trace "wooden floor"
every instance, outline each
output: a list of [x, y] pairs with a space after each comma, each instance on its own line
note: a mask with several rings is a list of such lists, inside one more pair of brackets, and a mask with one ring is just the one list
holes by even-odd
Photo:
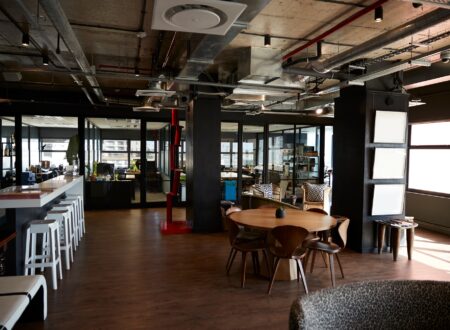
[[[226, 233], [161, 236], [159, 226], [165, 214], [164, 209], [128, 210], [86, 212], [87, 233], [75, 254], [75, 261], [70, 271], [66, 271], [57, 291], [49, 290], [48, 319], [44, 322], [19, 323], [15, 329], [273, 329], [287, 329], [289, 306], [296, 297], [303, 294], [303, 288], [294, 281], [276, 281], [271, 296], [266, 296], [267, 280], [248, 274], [246, 289], [240, 289], [239, 268], [240, 260], [236, 260], [230, 276], [225, 276], [225, 264], [229, 249]], [[417, 249], [411, 262], [402, 253], [397, 262], [393, 262], [391, 254], [361, 254], [346, 250], [341, 256], [346, 278], [337, 277], [337, 284], [374, 279], [429, 279], [450, 281], [450, 237], [418, 230], [416, 235]], [[330, 286], [329, 273], [319, 261], [313, 274], [306, 274], [310, 292]], [[184, 210], [176, 210], [173, 218], [184, 218]], [[431, 256], [435, 252], [440, 254], [436, 257]], [[416, 260], [421, 258], [428, 263]]]

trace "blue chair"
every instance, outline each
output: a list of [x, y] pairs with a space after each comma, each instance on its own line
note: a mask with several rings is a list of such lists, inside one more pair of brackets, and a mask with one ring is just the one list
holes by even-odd
[[21, 181], [22, 185], [32, 185], [36, 183], [36, 178], [35, 174], [29, 171], [27, 171], [21, 173]]

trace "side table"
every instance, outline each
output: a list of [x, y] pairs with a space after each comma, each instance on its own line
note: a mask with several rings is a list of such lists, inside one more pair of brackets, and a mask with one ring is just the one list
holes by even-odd
[[381, 253], [385, 236], [386, 225], [390, 227], [391, 233], [391, 247], [393, 254], [393, 260], [396, 261], [398, 256], [398, 251], [400, 243], [400, 234], [401, 230], [406, 230], [408, 260], [411, 260], [412, 255], [412, 251], [414, 243], [414, 229], [419, 225], [414, 222], [409, 222], [401, 220], [375, 220], [378, 225], [378, 254], [382, 254]]

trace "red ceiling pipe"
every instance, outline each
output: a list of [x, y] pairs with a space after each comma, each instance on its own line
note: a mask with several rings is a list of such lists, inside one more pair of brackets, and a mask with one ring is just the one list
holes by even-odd
[[380, 6], [389, 0], [379, 0], [369, 6], [364, 8], [336, 25], [318, 36], [309, 41], [305, 44], [293, 50], [287, 54], [282, 57], [283, 61], [287, 60], [296, 54], [314, 44], [343, 27], [349, 24], [360, 17]]

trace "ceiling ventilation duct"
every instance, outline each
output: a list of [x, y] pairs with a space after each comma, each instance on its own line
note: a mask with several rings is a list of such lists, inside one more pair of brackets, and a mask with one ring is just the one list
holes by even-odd
[[[240, 0], [241, 4], [245, 4], [246, 8], [239, 17], [239, 21], [232, 24], [227, 32], [223, 36], [213, 35], [205, 35], [202, 39], [191, 53], [189, 58], [185, 66], [178, 75], [177, 79], [192, 80], [198, 80], [198, 76], [203, 72], [208, 69], [209, 66], [214, 63], [214, 60], [223, 50], [243, 29], [247, 27], [247, 23], [251, 22], [257, 15], [271, 0]], [[207, 4], [211, 5], [214, 1], [208, 1]], [[227, 4], [231, 4], [231, 2], [227, 2]], [[219, 2], [218, 0], [213, 3]]]
[[240, 3], [226, 1], [210, 0], [188, 0], [188, 4], [186, 0], [156, 0], [154, 6], [152, 24], [152, 29], [157, 30], [164, 30], [217, 35], [225, 35], [233, 24], [245, 9], [247, 5]]
[[241, 54], [238, 66], [238, 79], [240, 83], [254, 83], [267, 84], [281, 77], [282, 73], [281, 62], [281, 54], [279, 50], [275, 49], [255, 47], [248, 47], [243, 50]]
[[150, 85], [149, 89], [141, 90], [137, 90], [135, 95], [139, 97], [139, 96], [158, 97], [169, 97], [175, 94], [177, 92], [170, 90], [166, 90], [161, 87], [161, 82], [151, 82]]

